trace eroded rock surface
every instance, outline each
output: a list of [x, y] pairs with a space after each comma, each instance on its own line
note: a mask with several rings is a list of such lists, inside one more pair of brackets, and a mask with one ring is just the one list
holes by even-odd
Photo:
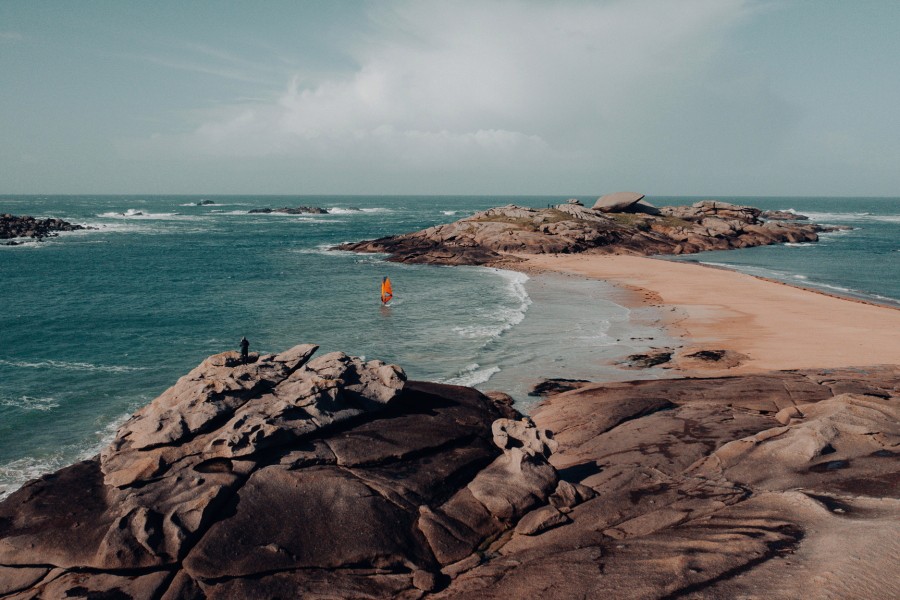
[[564, 253], [587, 252], [648, 255], [655, 254], [679, 254], [791, 242], [813, 242], [818, 240], [818, 233], [835, 230], [797, 219], [788, 220], [779, 213], [764, 213], [758, 209], [715, 201], [702, 201], [686, 207], [655, 207], [642, 200], [642, 194], [628, 192], [603, 196], [592, 209], [573, 203], [564, 203], [551, 208], [536, 209], [510, 205], [490, 209], [449, 224], [434, 226], [418, 232], [337, 246], [342, 250], [389, 253], [394, 261], [414, 263], [457, 264], [485, 264], [519, 260], [513, 254]]
[[31, 482], [0, 504], [0, 597], [21, 599], [69, 597], [175, 599], [282, 597], [397, 598], [892, 598], [900, 585], [900, 370], [897, 366], [765, 373], [745, 376], [590, 384], [550, 396], [529, 419], [515, 413], [502, 393], [493, 401], [471, 388], [407, 381], [399, 367], [334, 353], [313, 359], [314, 346], [302, 345], [277, 355], [254, 356], [242, 365], [234, 352], [211, 357], [128, 421], [102, 455]]
[[562, 479], [548, 506], [537, 507], [486, 550], [484, 560], [460, 573], [435, 598], [822, 598], [894, 598], [900, 583], [896, 565], [900, 559], [900, 414], [900, 368], [888, 366], [863, 369], [783, 372], [733, 377], [657, 380], [589, 385], [548, 398], [533, 415], [536, 424], [554, 431], [559, 448], [550, 458]]
[[[315, 345], [300, 345], [278, 355], [252, 355], [245, 365], [233, 351], [210, 357], [126, 422], [101, 455], [29, 483], [0, 503], [0, 597], [231, 598], [322, 595], [345, 597], [415, 597], [447, 585], [441, 568], [469, 555], [486, 540], [514, 527], [519, 517], [536, 506], [546, 504], [557, 483], [556, 470], [547, 462], [553, 440], [502, 402], [496, 403], [470, 388], [407, 381], [400, 367], [334, 352], [314, 359]], [[490, 481], [502, 476], [504, 488], [493, 493]]]

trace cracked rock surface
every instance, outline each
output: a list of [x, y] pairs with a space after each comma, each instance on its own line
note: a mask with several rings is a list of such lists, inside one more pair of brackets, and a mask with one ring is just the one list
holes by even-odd
[[315, 346], [302, 345], [277, 355], [254, 356], [242, 365], [233, 352], [210, 357], [122, 426], [112, 444], [99, 456], [30, 482], [0, 504], [0, 598], [138, 598], [142, 599], [285, 598], [893, 598], [900, 585], [900, 370], [897, 366], [778, 372], [728, 377], [580, 384], [578, 388], [547, 397], [529, 419], [515, 413], [501, 393], [493, 400], [471, 388], [407, 381], [401, 368], [334, 353], [314, 358]]
[[900, 368], [894, 365], [868, 368], [793, 371], [701, 379], [673, 379], [596, 384], [551, 396], [531, 415], [537, 426], [553, 430], [558, 449], [549, 459], [562, 481], [547, 505], [533, 510], [486, 550], [484, 561], [460, 574], [435, 598], [636, 598], [734, 599], [739, 598], [890, 599], [900, 585], [900, 451]]
[[[556, 487], [556, 471], [547, 461], [549, 436], [512, 410], [469, 388], [408, 381], [401, 367], [335, 353], [313, 358], [317, 346], [302, 344], [278, 355], [251, 355], [246, 365], [232, 352], [211, 356], [127, 421], [101, 455], [30, 482], [0, 505], [0, 596], [12, 598], [231, 598], [321, 595], [332, 597], [416, 597], [447, 584], [443, 566], [472, 554], [484, 540], [510, 529], [521, 514], [545, 502]], [[498, 473], [506, 484], [485, 503], [477, 497]], [[503, 445], [495, 443], [494, 421], [508, 423]]]

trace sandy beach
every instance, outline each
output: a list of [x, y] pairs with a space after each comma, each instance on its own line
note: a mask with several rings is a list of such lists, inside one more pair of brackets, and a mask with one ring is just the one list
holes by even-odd
[[[546, 270], [606, 280], [636, 292], [631, 296], [637, 302], [655, 305], [672, 318], [666, 323], [672, 334], [683, 340], [684, 346], [675, 357], [700, 349], [725, 349], [742, 356], [736, 365], [724, 368], [718, 365], [703, 371], [709, 374], [741, 374], [777, 369], [827, 368], [900, 363], [900, 310], [828, 295], [732, 271], [699, 265], [632, 256], [558, 254], [554, 255], [521, 255], [524, 269]], [[679, 371], [696, 371], [698, 361], [681, 361]]]

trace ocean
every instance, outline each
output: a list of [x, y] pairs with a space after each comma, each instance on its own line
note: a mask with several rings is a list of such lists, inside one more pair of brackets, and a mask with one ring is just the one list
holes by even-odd
[[[97, 228], [0, 249], [0, 498], [27, 480], [97, 453], [128, 415], [151, 400], [210, 354], [236, 349], [242, 335], [250, 339], [251, 351], [276, 352], [299, 343], [319, 343], [322, 353], [335, 350], [401, 364], [409, 377], [507, 391], [526, 412], [537, 401], [526, 392], [543, 377], [610, 379], [654, 377], [653, 371], [624, 372], [609, 364], [622, 356], [670, 343], [653, 308], [631, 309], [623, 305], [621, 292], [609, 284], [556, 275], [535, 276], [481, 267], [448, 267], [387, 263], [383, 256], [327, 251], [334, 244], [417, 230], [507, 203], [538, 207], [564, 202], [569, 196], [539, 197], [279, 196], [0, 196], [0, 213], [59, 218]], [[852, 225], [853, 230], [823, 236], [822, 242], [707, 253], [677, 258], [721, 265], [806, 286], [883, 303], [900, 304], [900, 200], [829, 198], [718, 198], [767, 208], [794, 209], [825, 223]], [[248, 214], [249, 209], [301, 205], [327, 207], [325, 215]], [[393, 280], [395, 297], [390, 308], [381, 308], [378, 296], [382, 276]], [[686, 204], [701, 198], [653, 198], [654, 204]], [[589, 206], [595, 197], [580, 197]]]

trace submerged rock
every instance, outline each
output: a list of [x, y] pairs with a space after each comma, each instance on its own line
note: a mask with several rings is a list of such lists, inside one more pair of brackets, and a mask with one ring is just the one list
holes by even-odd
[[327, 210], [321, 207], [303, 206], [297, 207], [265, 208], [252, 209], [248, 211], [248, 214], [269, 214], [273, 213], [290, 214], [328, 214]]

